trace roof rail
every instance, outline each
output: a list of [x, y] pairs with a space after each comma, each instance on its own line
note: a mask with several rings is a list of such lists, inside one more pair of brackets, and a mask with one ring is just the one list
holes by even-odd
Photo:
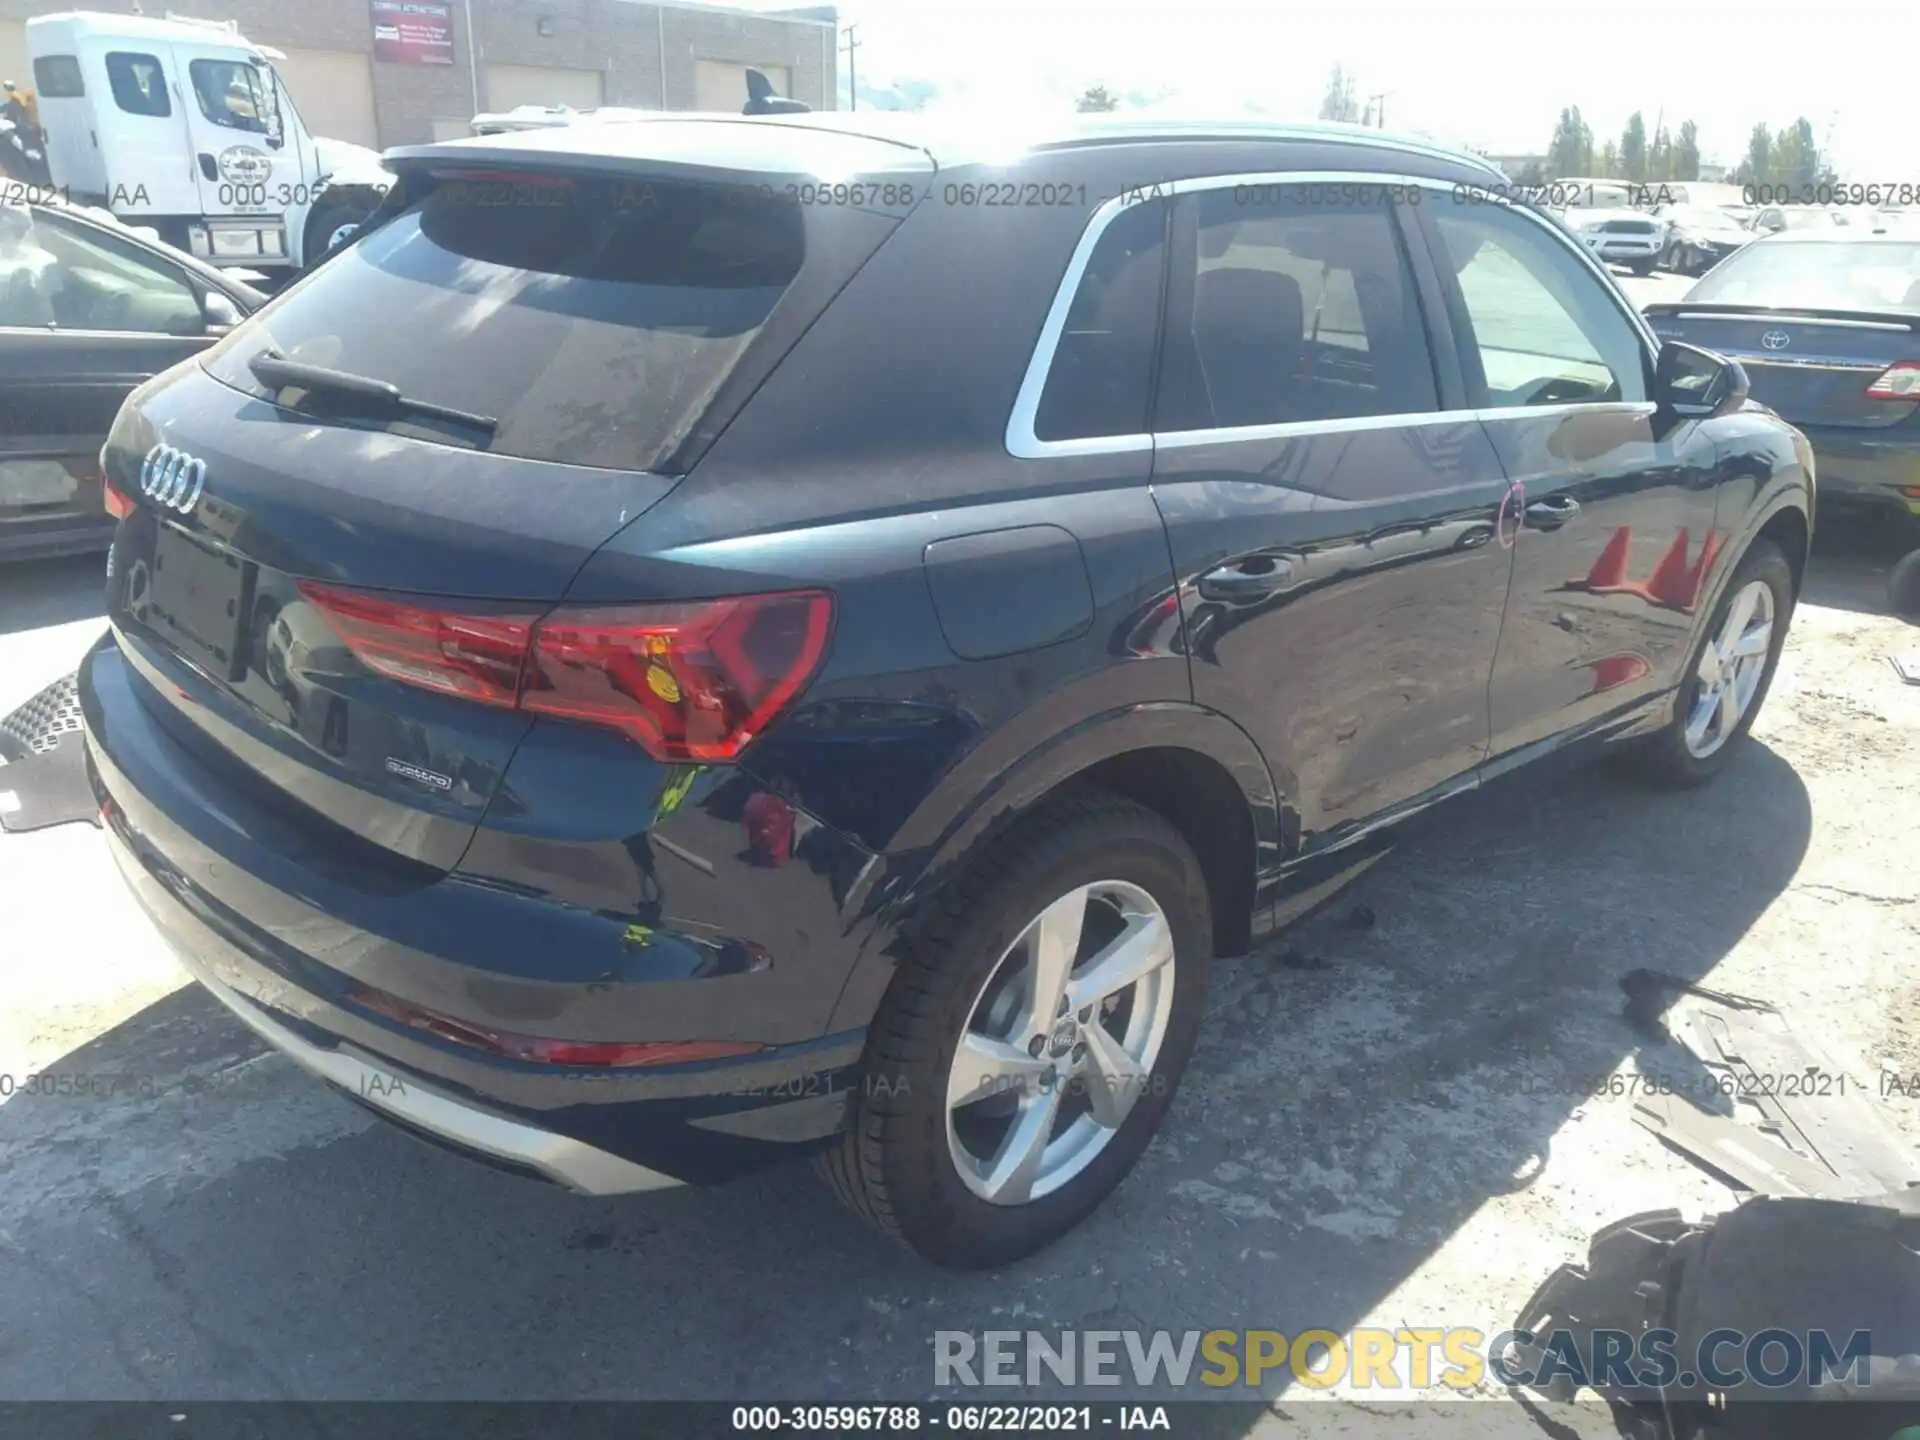
[[1121, 139], [1133, 134], [1141, 138], [1224, 138], [1323, 139], [1341, 143], [1372, 146], [1470, 164], [1505, 182], [1506, 176], [1488, 157], [1413, 135], [1358, 126], [1350, 123], [1247, 120], [1218, 121], [1143, 117], [1139, 119], [1104, 117], [1084, 122], [1081, 138], [1111, 135]]
[[168, 10], [163, 17], [167, 22], [187, 25], [213, 33], [219, 33], [238, 37], [240, 33], [238, 22], [231, 19], [220, 21], [184, 15]]

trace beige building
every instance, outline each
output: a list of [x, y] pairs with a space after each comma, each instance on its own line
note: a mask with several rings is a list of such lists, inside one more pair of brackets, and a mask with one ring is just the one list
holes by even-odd
[[[526, 104], [738, 111], [746, 101], [745, 69], [762, 69], [780, 91], [819, 109], [833, 108], [836, 91], [837, 26], [830, 7], [772, 13], [673, 0], [386, 0], [164, 0], [144, 6], [145, 14], [237, 21], [246, 38], [285, 53], [278, 65], [311, 133], [381, 148], [467, 134], [472, 115]], [[31, 16], [77, 9], [131, 13], [131, 0], [84, 0], [78, 5], [35, 0], [0, 0], [0, 77], [30, 85], [23, 24]], [[376, 9], [384, 22], [403, 8], [442, 41], [416, 47], [412, 59], [380, 58], [375, 41]]]

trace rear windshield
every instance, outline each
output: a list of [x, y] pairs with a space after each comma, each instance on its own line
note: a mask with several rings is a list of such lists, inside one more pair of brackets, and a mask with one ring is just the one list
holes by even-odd
[[1740, 250], [1703, 279], [1686, 297], [1688, 301], [1787, 308], [1874, 309], [1920, 309], [1920, 242], [1766, 241]]
[[525, 173], [442, 172], [410, 207], [368, 232], [271, 305], [206, 363], [217, 379], [253, 393], [268, 393], [247, 368], [246, 359], [269, 345], [286, 358], [391, 383], [407, 398], [497, 419], [489, 451], [543, 460], [626, 469], [655, 467], [706, 408], [800, 272], [808, 248], [802, 207], [763, 199], [764, 188]]

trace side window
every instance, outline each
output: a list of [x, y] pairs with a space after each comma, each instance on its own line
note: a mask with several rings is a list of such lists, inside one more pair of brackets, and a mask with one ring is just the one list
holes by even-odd
[[1556, 235], [1527, 216], [1492, 203], [1459, 209], [1433, 210], [1434, 220], [1458, 283], [1472, 337], [1476, 342], [1491, 407], [1516, 407], [1587, 402], [1645, 401], [1648, 395], [1645, 352], [1641, 338], [1589, 268]]
[[174, 335], [203, 335], [207, 323], [197, 294], [184, 275], [159, 257], [88, 226], [73, 223], [47, 211], [8, 207], [0, 212], [0, 325], [42, 329], [113, 331]]
[[77, 98], [85, 95], [83, 76], [77, 58], [71, 55], [47, 55], [36, 58], [33, 63], [35, 89], [41, 98]]
[[1192, 228], [1191, 322], [1168, 338], [1157, 430], [1198, 430], [1432, 411], [1438, 403], [1431, 358], [1409, 270], [1386, 195], [1370, 199], [1365, 185], [1341, 187], [1306, 184], [1245, 186], [1207, 191], [1183, 200], [1179, 225]]
[[113, 95], [119, 108], [128, 113], [161, 118], [171, 116], [171, 106], [165, 74], [159, 59], [149, 54], [126, 52], [110, 52], [104, 59]]
[[266, 82], [253, 65], [239, 61], [199, 59], [189, 64], [190, 80], [200, 109], [205, 117], [216, 125], [259, 134], [269, 134], [273, 108]]
[[1129, 206], [1106, 226], [1083, 273], [1054, 355], [1035, 418], [1035, 437], [1047, 441], [1143, 434], [1149, 429], [1147, 410], [1161, 303], [1167, 205], [1157, 199]]

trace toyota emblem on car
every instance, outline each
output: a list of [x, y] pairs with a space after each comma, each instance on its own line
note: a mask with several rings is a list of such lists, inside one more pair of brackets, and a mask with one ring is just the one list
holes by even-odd
[[1761, 343], [1764, 348], [1770, 351], [1779, 351], [1788, 347], [1791, 338], [1788, 332], [1778, 329], [1773, 329], [1764, 333], [1761, 338]]
[[144, 458], [140, 474], [140, 491], [156, 503], [184, 515], [192, 511], [203, 491], [206, 469], [205, 462], [171, 446], [157, 443]]

